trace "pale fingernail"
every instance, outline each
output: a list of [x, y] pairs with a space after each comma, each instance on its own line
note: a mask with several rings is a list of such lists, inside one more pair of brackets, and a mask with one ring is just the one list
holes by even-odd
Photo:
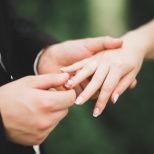
[[73, 84], [73, 81], [72, 80], [68, 80], [66, 84], [65, 85], [66, 88], [70, 88]]
[[100, 115], [100, 111], [99, 108], [95, 108], [93, 113], [93, 117], [95, 117], [95, 118], [99, 116]]
[[117, 101], [119, 97], [119, 95], [120, 94], [116, 93], [113, 98], [113, 103], [115, 104]]
[[63, 67], [59, 69], [62, 71], [65, 71], [65, 67]]
[[77, 105], [81, 105], [83, 100], [84, 99], [80, 96], [76, 99], [75, 104]]

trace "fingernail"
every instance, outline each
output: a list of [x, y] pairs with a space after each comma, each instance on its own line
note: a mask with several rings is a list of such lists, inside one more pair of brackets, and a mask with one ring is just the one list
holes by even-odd
[[100, 112], [99, 108], [95, 108], [93, 113], [93, 117], [95, 117], [95, 118], [99, 116]]
[[65, 85], [66, 88], [70, 88], [73, 84], [73, 81], [72, 80], [68, 80], [66, 84]]
[[113, 103], [115, 104], [117, 101], [119, 97], [119, 95], [120, 94], [116, 93], [113, 98]]
[[59, 69], [62, 71], [65, 71], [65, 67], [63, 67]]
[[76, 99], [75, 104], [77, 105], [81, 105], [83, 100], [84, 99], [80, 96]]

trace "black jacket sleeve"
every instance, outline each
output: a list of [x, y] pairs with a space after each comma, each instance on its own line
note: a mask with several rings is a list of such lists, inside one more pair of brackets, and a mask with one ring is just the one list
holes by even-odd
[[[33, 74], [33, 65], [36, 57], [40, 50], [44, 48], [49, 45], [51, 45], [58, 42], [53, 39], [53, 38], [48, 35], [47, 35], [42, 32], [33, 24], [23, 19], [17, 17], [13, 10], [12, 10], [8, 7], [7, 2], [6, 0], [0, 0], [0, 52], [1, 52], [4, 64], [6, 66], [7, 74], [4, 69], [0, 66], [0, 84], [4, 84], [11, 81], [8, 74], [12, 74], [15, 78], [15, 79], [28, 75]], [[0, 154], [34, 154], [34, 152], [32, 147], [27, 147], [15, 144], [10, 142], [6, 139], [4, 126], [3, 125], [3, 119], [0, 114]]]
[[40, 30], [37, 26], [32, 23], [25, 20], [26, 19], [18, 18], [17, 15], [12, 11], [11, 10], [10, 17], [11, 25], [13, 29], [13, 41], [11, 59], [10, 67], [11, 73], [15, 78], [19, 78], [23, 76], [34, 74], [33, 67], [34, 62], [37, 55], [42, 49], [57, 42], [57, 41], [50, 36], [40, 31]]
[[35, 154], [35, 153], [32, 146], [25, 146], [14, 143], [7, 140], [5, 135], [5, 131], [3, 126], [1, 116], [0, 118], [0, 154]]

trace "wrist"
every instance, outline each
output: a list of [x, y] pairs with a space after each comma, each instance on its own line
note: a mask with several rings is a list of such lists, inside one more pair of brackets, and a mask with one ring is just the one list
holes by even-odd
[[145, 58], [148, 53], [149, 53], [151, 49], [151, 45], [149, 41], [149, 37], [146, 33], [141, 31], [137, 29], [138, 30], [131, 31], [127, 33], [127, 34], [122, 37], [123, 42], [124, 42], [123, 46], [127, 47], [129, 50], [129, 52], [132, 52], [143, 59]]
[[40, 57], [38, 62], [37, 69], [38, 74], [54, 73], [59, 73], [59, 68], [60, 68], [56, 60], [56, 58], [54, 52], [54, 47], [55, 45], [51, 46], [50, 46], [43, 50], [43, 51]]
[[131, 45], [137, 49], [136, 52], [138, 52], [138, 55], [140, 55], [144, 57], [145, 58], [154, 58], [154, 47], [153, 43], [154, 37], [154, 33], [153, 29], [154, 25], [154, 21], [153, 21], [149, 23], [144, 25], [145, 26], [142, 26], [135, 30], [131, 31], [122, 37], [124, 41], [126, 44], [130, 42], [130, 46]]

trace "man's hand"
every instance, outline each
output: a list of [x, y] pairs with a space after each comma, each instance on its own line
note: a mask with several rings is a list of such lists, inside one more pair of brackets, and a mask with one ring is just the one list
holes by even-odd
[[58, 75], [52, 74], [48, 74], [46, 75], [32, 76], [26, 77], [0, 87], [0, 110], [7, 138], [12, 142], [24, 145], [34, 145], [42, 143], [43, 141], [48, 135], [57, 125], [68, 113], [68, 108], [73, 105], [76, 97], [74, 90], [64, 91], [48, 91], [49, 88], [53, 88], [62, 85], [68, 80], [69, 76], [68, 74], [62, 74]]
[[[60, 73], [60, 68], [66, 66], [70, 65], [76, 62], [86, 58], [90, 57], [95, 54], [104, 50], [111, 49], [119, 48], [122, 46], [122, 42], [121, 39], [114, 39], [110, 37], [99, 37], [95, 38], [91, 38], [78, 40], [68, 41], [51, 46], [46, 49], [43, 53], [39, 61], [38, 68], [38, 72], [39, 74], [52, 73]], [[87, 79], [84, 81], [79, 85], [74, 88], [76, 92], [77, 95], [79, 95], [87, 85], [89, 82], [89, 80]], [[64, 90], [64, 88], [63, 87], [59, 88]]]
[[46, 49], [42, 55], [39, 62], [38, 67], [38, 72], [39, 74], [52, 73], [58, 73], [60, 72], [60, 68], [66, 66], [70, 65], [76, 62], [89, 57], [95, 54], [104, 50], [118, 48], [122, 46], [122, 41], [119, 39], [114, 39], [110, 37], [100, 37], [96, 38], [92, 38], [77, 40], [72, 41], [68, 41], [51, 46]]

